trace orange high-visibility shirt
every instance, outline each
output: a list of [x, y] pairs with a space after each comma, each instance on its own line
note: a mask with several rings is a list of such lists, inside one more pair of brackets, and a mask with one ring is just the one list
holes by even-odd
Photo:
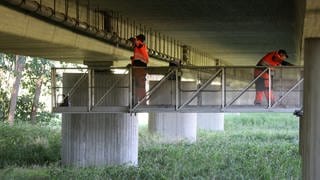
[[277, 51], [272, 51], [274, 52], [270, 52], [265, 55], [257, 64], [257, 66], [268, 66], [273, 67], [281, 65], [282, 61], [283, 61]]
[[[280, 56], [277, 51], [273, 51], [266, 54], [257, 64], [257, 66], [261, 66], [272, 67], [280, 66], [283, 60]], [[254, 72], [254, 76], [257, 76], [265, 69], [261, 68], [256, 68]], [[261, 77], [265, 79], [268, 79], [269, 77], [268, 71], [261, 76]]]
[[133, 60], [139, 60], [145, 63], [146, 64], [148, 64], [149, 60], [148, 50], [145, 44], [140, 40], [136, 40], [134, 49], [134, 53]]

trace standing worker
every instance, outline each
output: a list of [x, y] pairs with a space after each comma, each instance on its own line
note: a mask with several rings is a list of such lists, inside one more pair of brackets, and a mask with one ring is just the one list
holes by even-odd
[[[273, 71], [273, 67], [284, 65], [285, 66], [290, 66], [294, 65], [284, 60], [288, 58], [287, 52], [282, 49], [277, 50], [279, 51], [273, 51], [268, 53], [258, 62], [256, 66], [258, 66], [271, 67], [271, 71]], [[255, 85], [256, 91], [256, 95], [254, 103], [256, 105], [261, 105], [263, 98], [263, 94], [264, 94], [268, 102], [269, 100], [269, 80], [270, 82], [269, 75], [269, 71], [267, 71], [264, 73], [256, 80]], [[254, 71], [254, 78], [258, 77], [265, 69], [266, 68], [256, 68]], [[275, 100], [275, 98], [272, 91], [270, 93], [271, 104], [274, 104]]]
[[133, 44], [134, 50], [134, 55], [130, 57], [132, 66], [133, 66], [132, 71], [133, 78], [133, 82], [134, 96], [133, 94], [134, 99], [134, 103], [138, 103], [146, 94], [145, 90], [146, 72], [146, 68], [149, 61], [148, 49], [147, 48], [146, 44], [144, 43], [145, 39], [145, 37], [142, 33], [134, 38], [130, 38], [130, 40]]

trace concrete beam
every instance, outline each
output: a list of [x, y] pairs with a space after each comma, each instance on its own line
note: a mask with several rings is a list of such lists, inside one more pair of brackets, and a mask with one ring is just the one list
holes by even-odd
[[[125, 65], [131, 62], [129, 58], [133, 53], [132, 51], [122, 49], [102, 41], [70, 30], [50, 23], [20, 12], [14, 10], [0, 4], [0, 13], [2, 17], [0, 19], [0, 51], [6, 53], [18, 54], [27, 56], [40, 57], [67, 62], [78, 63], [83, 63], [83, 61], [117, 61], [116, 65]], [[150, 58], [151, 65], [166, 64], [155, 59]]]

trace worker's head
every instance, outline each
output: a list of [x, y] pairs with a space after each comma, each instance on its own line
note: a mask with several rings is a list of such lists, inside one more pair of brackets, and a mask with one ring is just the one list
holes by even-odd
[[280, 59], [282, 60], [286, 60], [284, 59], [288, 58], [287, 52], [285, 50], [281, 49], [279, 49], [277, 54], [278, 54]]
[[143, 42], [145, 41], [145, 36], [142, 34], [140, 34], [136, 36], [137, 40], [139, 40]]

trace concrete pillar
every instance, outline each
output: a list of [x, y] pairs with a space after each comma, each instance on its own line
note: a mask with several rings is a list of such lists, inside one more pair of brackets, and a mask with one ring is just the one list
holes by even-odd
[[304, 78], [304, 116], [302, 122], [300, 131], [302, 131], [301, 135], [302, 145], [303, 146], [302, 151], [303, 179], [320, 179], [320, 173], [319, 169], [320, 165], [320, 120], [320, 113], [319, 109], [320, 105], [320, 85], [317, 81], [320, 76], [320, 38], [311, 38], [305, 40], [305, 48], [304, 57], [305, 61]]
[[197, 113], [197, 125], [198, 129], [208, 130], [213, 131], [223, 131], [224, 129], [224, 113]]
[[[127, 113], [119, 113], [115, 114], [111, 113], [85, 113], [73, 114], [63, 114], [62, 119], [62, 163], [65, 165], [72, 165], [82, 167], [93, 166], [116, 165], [124, 164], [135, 165], [138, 163], [138, 122], [135, 116], [131, 116]], [[95, 94], [95, 100], [97, 101], [111, 85], [119, 75], [104, 72], [94, 73]], [[70, 98], [72, 106], [85, 106], [88, 102], [88, 82], [86, 78], [80, 86]], [[121, 90], [121, 88], [111, 92], [110, 96], [106, 97], [102, 104], [103, 105], [112, 102], [121, 104], [128, 101], [128, 96], [125, 90]], [[72, 87], [76, 79], [82, 75], [80, 74], [64, 74], [63, 81], [64, 87]]]
[[[223, 131], [224, 129], [224, 113], [197, 113], [197, 125], [198, 129], [208, 130], [215, 131]], [[214, 85], [208, 85], [205, 90], [211, 90], [211, 92], [201, 92], [198, 100], [201, 105], [220, 105], [221, 103], [221, 95], [220, 91], [219, 93], [213, 91], [218, 88]]]
[[169, 142], [175, 142], [183, 140], [190, 142], [194, 142], [196, 141], [197, 117], [196, 113], [180, 113], [175, 112], [171, 113], [150, 113], [149, 118], [149, 122], [148, 127], [150, 132], [158, 134], [162, 137], [164, 141]]
[[[170, 113], [149, 113], [149, 120], [148, 127], [150, 132], [158, 134], [167, 142], [176, 142], [181, 140], [185, 140], [191, 142], [195, 142], [196, 140], [197, 121], [197, 117], [196, 113], [183, 113], [174, 112]], [[157, 104], [157, 105], [161, 104], [163, 105], [167, 104], [174, 105], [175, 99], [175, 81], [167, 81], [159, 88], [155, 96], [150, 98], [149, 103], [152, 105]], [[181, 82], [181, 88], [196, 88], [195, 82]], [[186, 99], [188, 95], [185, 94], [181, 96], [182, 101]], [[158, 82], [150, 82], [151, 87]], [[197, 102], [194, 99], [191, 103]], [[162, 96], [156, 96], [161, 95]]]

